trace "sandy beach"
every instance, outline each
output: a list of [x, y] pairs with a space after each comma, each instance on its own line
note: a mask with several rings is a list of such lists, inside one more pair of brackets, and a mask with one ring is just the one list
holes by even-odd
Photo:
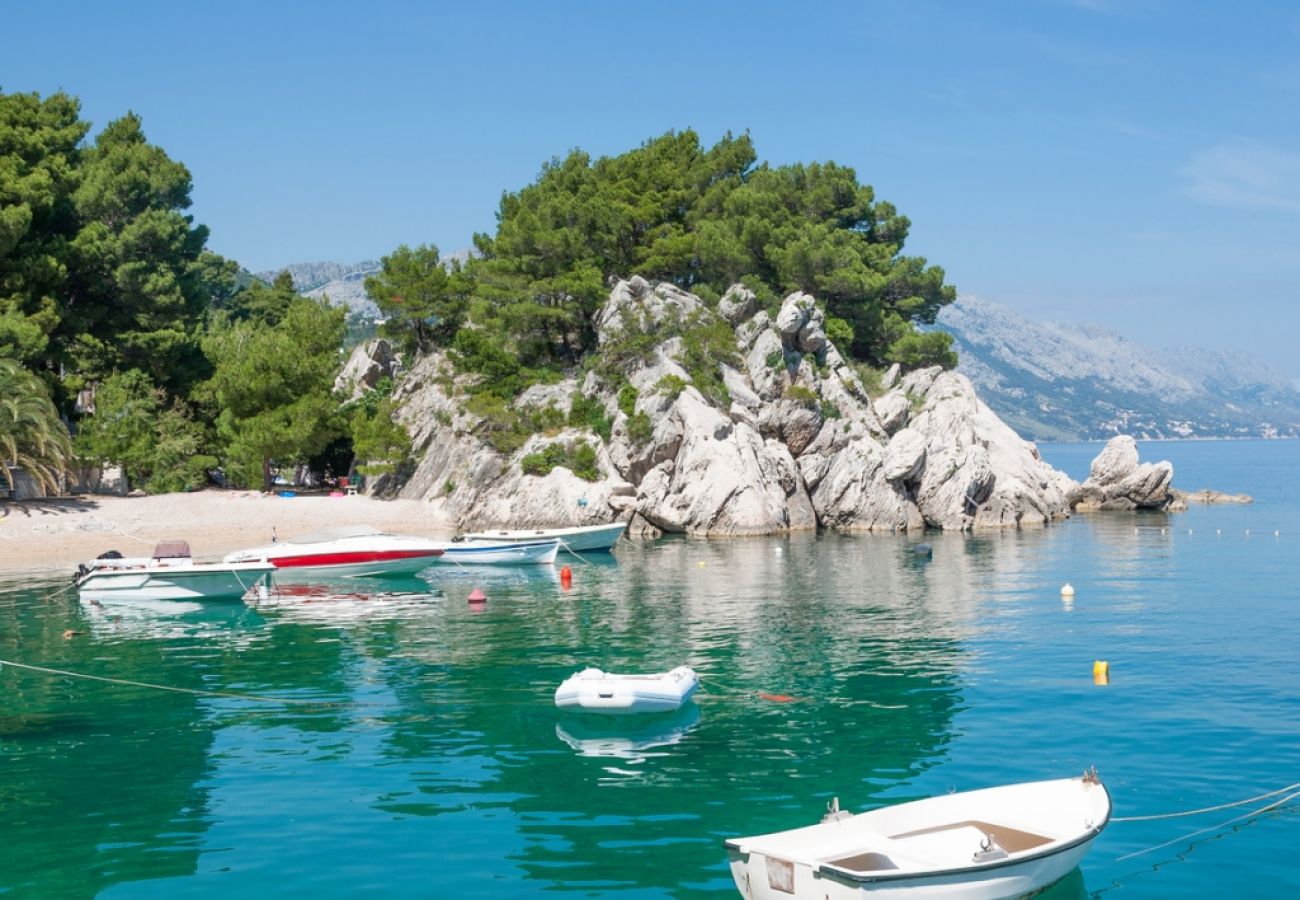
[[0, 566], [6, 569], [57, 568], [89, 559], [112, 548], [129, 555], [147, 553], [160, 540], [170, 538], [187, 539], [196, 559], [217, 558], [234, 549], [270, 542], [273, 530], [281, 539], [334, 526], [368, 525], [382, 530], [428, 536], [451, 536], [455, 526], [442, 514], [440, 505], [420, 500], [378, 500], [363, 496], [299, 496], [288, 498], [255, 492], [210, 490], [133, 498], [89, 495], [82, 497], [0, 504]]

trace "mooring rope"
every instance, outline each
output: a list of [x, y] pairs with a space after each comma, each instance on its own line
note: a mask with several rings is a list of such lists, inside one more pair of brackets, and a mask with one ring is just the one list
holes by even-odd
[[560, 539], [559, 542], [561, 546], [565, 551], [590, 567], [596, 565], [580, 555], [569, 545], [567, 541]]
[[157, 684], [70, 671], [7, 660], [0, 659], [0, 667], [5, 666], [44, 674], [62, 676], [123, 686], [137, 687], [200, 696], [235, 699], [266, 703], [309, 705], [320, 707], [341, 707], [349, 704], [336, 701], [324, 701], [301, 698], [284, 698], [229, 692], [204, 690]]
[[1111, 823], [1121, 823], [1159, 820], [1191, 816], [1242, 806], [1283, 794], [1300, 790], [1300, 781], [1276, 790], [1242, 800], [1185, 811], [1139, 816], [1112, 817]]
[[1265, 813], [1279, 808], [1300, 797], [1300, 791], [1295, 791], [1258, 809], [1254, 810], [1213, 826], [1197, 830], [1162, 843], [1118, 857], [1115, 862], [1123, 861], [1174, 845], [1179, 844], [1204, 834], [1221, 831], [1237, 823], [1250, 820]]

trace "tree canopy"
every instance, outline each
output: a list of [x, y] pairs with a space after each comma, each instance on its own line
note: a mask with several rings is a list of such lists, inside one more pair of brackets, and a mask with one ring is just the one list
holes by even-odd
[[218, 411], [216, 428], [225, 445], [227, 466], [243, 483], [261, 483], [268, 491], [272, 485], [271, 461], [300, 462], [319, 452], [343, 430], [338, 420], [339, 404], [332, 392], [344, 327], [344, 311], [301, 296], [290, 303], [281, 320], [273, 325], [254, 318], [235, 320], [223, 314], [216, 318], [202, 347], [216, 369], [206, 386]]
[[712, 298], [738, 280], [771, 299], [799, 289], [815, 294], [846, 327], [839, 329], [849, 355], [872, 364], [956, 364], [946, 334], [917, 332], [916, 324], [932, 323], [939, 310], [956, 297], [941, 268], [901, 252], [911, 223], [889, 203], [876, 200], [871, 187], [859, 183], [853, 169], [832, 162], [778, 166], [759, 164], [749, 136], [728, 136], [706, 149], [693, 131], [670, 132], [620, 156], [594, 160], [580, 150], [545, 164], [535, 183], [501, 198], [496, 235], [475, 235], [478, 255], [467, 267], [476, 282], [472, 318], [480, 325], [497, 324], [510, 336], [525, 365], [548, 359], [574, 361], [594, 345], [594, 317], [605, 297], [608, 276], [637, 274], [670, 282]]

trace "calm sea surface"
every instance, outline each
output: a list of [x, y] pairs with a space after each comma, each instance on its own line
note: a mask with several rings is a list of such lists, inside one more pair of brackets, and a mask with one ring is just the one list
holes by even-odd
[[[1080, 517], [1044, 530], [993, 536], [929, 535], [934, 559], [918, 562], [906, 537], [821, 535], [782, 539], [625, 543], [600, 565], [577, 564], [570, 592], [548, 572], [438, 570], [422, 580], [295, 589], [254, 608], [231, 604], [174, 615], [84, 607], [65, 592], [66, 575], [5, 572], [0, 587], [0, 658], [117, 678], [213, 691], [340, 702], [308, 709], [99, 683], [0, 667], [0, 894], [31, 898], [92, 897], [738, 897], [726, 867], [723, 838], [815, 823], [832, 794], [853, 810], [965, 788], [1076, 774], [1095, 764], [1124, 817], [1235, 801], [1300, 781], [1300, 442], [1193, 442], [1144, 445], [1143, 458], [1173, 460], [1179, 486], [1251, 492], [1258, 502], [1248, 507], [1201, 507], [1182, 514], [1110, 514]], [[1300, 805], [1216, 829], [1240, 809], [1189, 819], [1110, 825], [1076, 872], [1045, 897], [1293, 896], [1300, 892]], [[558, 682], [588, 663], [616, 671], [660, 671], [687, 662], [707, 677], [698, 701], [675, 716], [613, 727], [557, 713], [551, 697]], [[1100, 445], [1043, 446], [1047, 460], [1080, 478]], [[1111, 684], [1093, 685], [1095, 659], [1110, 661]], [[464, 600], [475, 585], [491, 596], [482, 612]], [[1068, 581], [1078, 592], [1068, 606], [1058, 591]], [[1172, 840], [1169, 846], [1122, 861], [1118, 858]]]

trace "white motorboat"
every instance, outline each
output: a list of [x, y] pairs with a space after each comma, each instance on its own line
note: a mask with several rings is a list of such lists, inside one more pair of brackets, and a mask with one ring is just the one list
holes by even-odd
[[444, 543], [421, 537], [389, 534], [366, 525], [331, 528], [258, 547], [229, 553], [223, 560], [228, 563], [265, 559], [275, 566], [278, 578], [298, 579], [325, 575], [344, 578], [412, 575], [426, 568], [444, 554]]
[[444, 545], [445, 552], [437, 562], [461, 565], [484, 565], [553, 564], [560, 548], [560, 541], [553, 539], [540, 540], [514, 541], [499, 540], [457, 541]]
[[726, 840], [732, 877], [747, 900], [843, 900], [847, 898], [898, 900], [939, 896], [964, 900], [999, 900], [1023, 897], [1040, 891], [1072, 872], [1109, 820], [1112, 803], [1104, 786], [1092, 771], [1081, 777], [1017, 784], [934, 797], [853, 815], [839, 811], [836, 802], [820, 824], [764, 835]]
[[274, 566], [264, 560], [230, 563], [198, 563], [193, 560], [188, 544], [183, 541], [160, 542], [150, 557], [127, 558], [112, 552], [81, 566], [75, 576], [80, 598], [90, 602], [132, 602], [210, 600], [239, 600], [250, 591], [265, 588]]
[[680, 666], [668, 672], [653, 674], [611, 674], [596, 668], [586, 668], [562, 682], [555, 692], [555, 703], [560, 709], [617, 715], [666, 712], [678, 709], [687, 701], [699, 686], [698, 675], [688, 666]]
[[609, 524], [545, 529], [519, 529], [466, 533], [463, 537], [465, 541], [520, 541], [544, 539], [555, 539], [560, 541], [562, 550], [574, 552], [589, 552], [610, 551], [626, 528], [627, 522], [618, 522]]

